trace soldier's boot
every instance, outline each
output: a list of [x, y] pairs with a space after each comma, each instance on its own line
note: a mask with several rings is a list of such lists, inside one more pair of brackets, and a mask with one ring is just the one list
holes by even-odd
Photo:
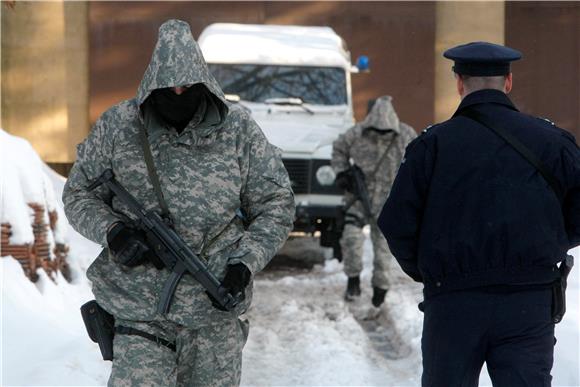
[[378, 307], [376, 308], [380, 307], [383, 303], [388, 289], [382, 289], [377, 287], [373, 287], [373, 291], [372, 302], [373, 306]]
[[360, 284], [360, 279], [359, 275], [354, 277], [350, 277], [348, 278], [347, 287], [345, 294], [345, 300], [348, 301], [354, 301], [355, 298], [360, 297], [361, 293]]

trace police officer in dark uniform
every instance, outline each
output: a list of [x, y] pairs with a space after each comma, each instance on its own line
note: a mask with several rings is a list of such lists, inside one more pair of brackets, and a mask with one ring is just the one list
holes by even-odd
[[[555, 339], [554, 334], [553, 302], [567, 250], [580, 244], [580, 151], [572, 135], [547, 120], [520, 113], [507, 96], [512, 86], [511, 62], [522, 58], [519, 52], [508, 47], [482, 42], [476, 42], [455, 47], [446, 51], [443, 56], [453, 60], [458, 90], [462, 101], [452, 118], [429, 128], [409, 145], [389, 197], [378, 220], [378, 224], [402, 269], [416, 281], [424, 283], [424, 322], [422, 342], [423, 362], [422, 386], [477, 386], [482, 365], [486, 362], [494, 387], [550, 386]], [[517, 150], [513, 142], [519, 142], [523, 149]]]

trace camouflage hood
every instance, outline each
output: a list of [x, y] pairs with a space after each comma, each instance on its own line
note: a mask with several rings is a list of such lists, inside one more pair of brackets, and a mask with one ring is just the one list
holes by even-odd
[[211, 94], [211, 111], [219, 115], [216, 124], [222, 123], [226, 118], [228, 111], [227, 103], [220, 87], [210, 72], [199, 47], [192, 35], [189, 25], [184, 21], [172, 19], [162, 24], [159, 29], [158, 39], [151, 60], [140, 84], [136, 98], [140, 107], [154, 89], [196, 84], [201, 83], [205, 85]]
[[377, 99], [371, 110], [360, 124], [363, 129], [374, 128], [381, 130], [392, 130], [400, 134], [400, 122], [392, 104], [392, 96], [382, 96]]

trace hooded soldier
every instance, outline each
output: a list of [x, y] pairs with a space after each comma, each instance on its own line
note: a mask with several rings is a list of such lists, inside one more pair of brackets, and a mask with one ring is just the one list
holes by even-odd
[[[115, 317], [114, 358], [109, 385], [218, 386], [239, 385], [241, 373], [241, 352], [248, 335], [248, 323], [238, 317], [248, 308], [252, 298], [252, 277], [263, 269], [285, 240], [292, 227], [295, 210], [292, 190], [278, 150], [268, 142], [259, 127], [244, 110], [227, 102], [219, 86], [210, 73], [187, 22], [170, 19], [160, 27], [157, 44], [135, 98], [121, 102], [108, 110], [99, 118], [86, 140], [78, 146], [77, 160], [72, 169], [63, 194], [66, 214], [73, 227], [86, 237], [106, 247], [87, 271], [98, 304]], [[148, 249], [146, 238], [134, 225], [135, 215], [103, 186], [90, 192], [87, 188], [91, 181], [108, 168], [112, 169], [117, 180], [148, 210], [154, 210], [170, 219], [174, 229], [232, 294], [242, 293], [246, 298], [231, 312], [216, 309], [200, 284], [188, 273], [179, 281], [167, 314], [157, 312], [162, 288], [170, 273]], [[158, 188], [154, 185], [144, 157], [145, 145], [139, 141], [144, 132], [149, 144], [155, 170], [159, 178]]]
[[[404, 153], [405, 147], [417, 135], [412, 127], [400, 121], [392, 104], [392, 96], [382, 96], [375, 101], [365, 119], [341, 135], [333, 144], [332, 165], [337, 175], [336, 182], [339, 187], [345, 190], [345, 223], [342, 237], [340, 242], [343, 255], [344, 271], [348, 278], [345, 300], [351, 301], [360, 295], [360, 274], [362, 270], [363, 226], [370, 223], [374, 257], [374, 266], [372, 280], [373, 293], [372, 304], [378, 308], [383, 302], [389, 286], [389, 267], [393, 258], [385, 239], [376, 225], [376, 219], [388, 195]], [[370, 204], [370, 218], [366, 212], [359, 194], [355, 193], [354, 177], [352, 171], [353, 164], [362, 170]]]

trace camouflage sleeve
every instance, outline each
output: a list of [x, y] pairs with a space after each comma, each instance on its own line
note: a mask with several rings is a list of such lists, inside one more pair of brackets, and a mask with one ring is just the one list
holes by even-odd
[[349, 157], [350, 159], [350, 148], [352, 144], [353, 140], [353, 127], [346, 132], [340, 135], [333, 143], [331, 165], [336, 173], [344, 171], [350, 168]]
[[285, 241], [293, 226], [295, 211], [295, 203], [287, 172], [282, 162], [279, 150], [268, 142], [261, 130], [251, 118], [247, 117], [249, 132], [245, 136], [241, 159], [242, 185], [241, 200], [244, 211], [248, 219], [249, 224], [236, 252], [230, 257], [229, 264], [242, 262], [254, 274], [263, 269], [275, 254]]
[[106, 169], [111, 168], [112, 144], [112, 136], [107, 136], [105, 120], [101, 117], [97, 122], [89, 135], [82, 143], [77, 146], [77, 159], [73, 166], [64, 188], [63, 195], [64, 210], [68, 220], [74, 229], [87, 238], [106, 247], [106, 231], [111, 224], [122, 219], [120, 215], [113, 212], [111, 208], [106, 204], [111, 199], [110, 192], [102, 186], [92, 191], [87, 190], [88, 185]]

